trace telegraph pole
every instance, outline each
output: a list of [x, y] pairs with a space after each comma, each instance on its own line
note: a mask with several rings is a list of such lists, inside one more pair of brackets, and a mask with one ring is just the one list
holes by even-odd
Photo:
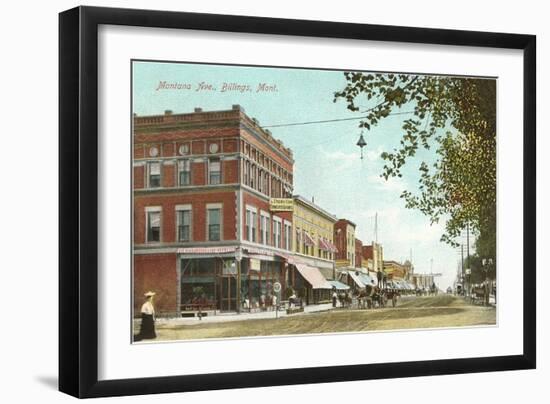
[[469, 235], [469, 223], [467, 223], [467, 252], [468, 268], [470, 268], [470, 252]]
[[468, 296], [469, 294], [470, 286], [471, 274], [471, 270], [470, 253], [469, 234], [469, 221], [467, 224], [467, 249], [468, 273], [469, 271], [468, 278]]
[[462, 289], [462, 293], [465, 294], [465, 286], [466, 288], [465, 282], [464, 263], [464, 246], [462, 242], [461, 245], [461, 275]]

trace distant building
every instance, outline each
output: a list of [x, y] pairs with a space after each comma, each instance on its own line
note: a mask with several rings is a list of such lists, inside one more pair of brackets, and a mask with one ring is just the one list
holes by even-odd
[[435, 281], [435, 275], [431, 274], [419, 274], [413, 273], [411, 276], [411, 281], [416, 288], [421, 289], [426, 289], [431, 288]]
[[366, 268], [371, 272], [377, 272], [379, 269], [383, 271], [383, 249], [382, 245], [378, 243], [372, 242], [371, 245], [363, 245], [362, 250], [362, 266]]
[[355, 241], [355, 267], [357, 268], [361, 268], [362, 266], [362, 249], [363, 245], [362, 241], [356, 238]]
[[355, 267], [355, 234], [356, 224], [347, 219], [339, 219], [334, 226], [334, 240], [337, 248], [336, 259], [336, 267]]
[[384, 269], [385, 274], [387, 275], [388, 279], [402, 279], [404, 280], [408, 278], [409, 267], [396, 261], [388, 260], [390, 261], [383, 261]]

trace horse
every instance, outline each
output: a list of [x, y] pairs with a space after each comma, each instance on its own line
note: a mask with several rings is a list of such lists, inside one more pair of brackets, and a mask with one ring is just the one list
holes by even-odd
[[347, 292], [343, 293], [338, 294], [338, 299], [342, 308], [343, 307], [349, 308], [350, 307], [352, 302], [352, 298], [350, 294]]

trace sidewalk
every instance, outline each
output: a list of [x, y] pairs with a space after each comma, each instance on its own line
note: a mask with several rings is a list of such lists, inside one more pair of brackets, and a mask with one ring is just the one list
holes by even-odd
[[[176, 318], [160, 318], [155, 321], [157, 325], [175, 324], [186, 325], [196, 325], [208, 323], [215, 323], [250, 320], [263, 319], [274, 319], [278, 316], [280, 318], [290, 316], [294, 317], [316, 312], [328, 311], [332, 309], [332, 303], [325, 303], [327, 304], [308, 305], [304, 307], [304, 312], [287, 315], [285, 310], [279, 310], [278, 314], [275, 310], [271, 311], [264, 311], [252, 313], [244, 313], [238, 314], [234, 312], [228, 313], [221, 313], [211, 314], [201, 319], [198, 317]], [[138, 322], [140, 320], [133, 320]]]

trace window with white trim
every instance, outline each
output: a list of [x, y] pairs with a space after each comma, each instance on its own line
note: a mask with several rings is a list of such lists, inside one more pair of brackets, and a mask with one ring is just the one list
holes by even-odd
[[291, 231], [291, 227], [290, 223], [286, 222], [284, 224], [284, 237], [285, 249], [290, 251], [291, 249], [291, 236], [292, 232]]
[[281, 230], [282, 225], [280, 220], [274, 220], [273, 223], [273, 231], [274, 247], [279, 248], [281, 247]]
[[265, 245], [269, 244], [269, 233], [270, 219], [269, 215], [265, 214], [261, 214], [260, 223], [260, 238], [261, 236], [260, 242]]
[[191, 212], [192, 214], [191, 208], [187, 208], [183, 209], [177, 209], [177, 240], [180, 242], [187, 242], [191, 240]]
[[208, 169], [209, 173], [209, 184], [214, 185], [220, 184], [221, 182], [221, 163], [220, 159], [216, 158], [214, 159], [209, 159]]
[[245, 161], [244, 166], [243, 175], [244, 173], [243, 183], [246, 185], [248, 185], [249, 181], [250, 169], [250, 165], [249, 161]]
[[209, 241], [217, 241], [221, 240], [221, 208], [217, 207], [211, 207], [207, 209], [207, 216], [208, 238]]
[[191, 181], [191, 161], [187, 159], [185, 160], [179, 160], [178, 163], [178, 182], [179, 186], [183, 186], [190, 185]]
[[147, 165], [148, 171], [148, 187], [151, 188], [156, 188], [161, 186], [161, 163], [157, 161], [153, 162], [149, 162]]
[[147, 220], [146, 228], [147, 226], [146, 242], [160, 242], [161, 238], [160, 239], [161, 233], [161, 213], [160, 209], [155, 211], [146, 210], [146, 222]]
[[251, 237], [250, 241], [255, 242], [257, 241], [257, 214], [254, 210], [250, 213], [252, 214], [251, 227]]
[[257, 214], [256, 209], [247, 207], [246, 210], [245, 224], [246, 226], [246, 240], [253, 242], [256, 242], [257, 238]]
[[253, 164], [252, 163], [250, 170], [250, 182], [249, 186], [252, 188], [255, 188], [256, 184], [256, 166]]

